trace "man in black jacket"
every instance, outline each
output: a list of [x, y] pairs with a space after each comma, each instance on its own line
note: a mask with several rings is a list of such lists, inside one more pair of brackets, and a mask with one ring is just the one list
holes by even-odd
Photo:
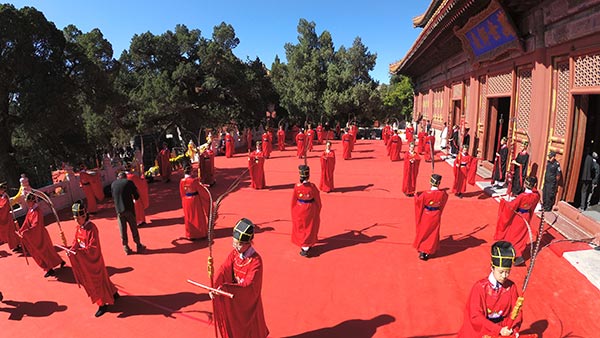
[[598, 154], [594, 152], [592, 153], [588, 152], [585, 158], [581, 176], [580, 181], [582, 185], [581, 190], [581, 197], [580, 210], [585, 211], [589, 205], [593, 192], [597, 185], [599, 176], [597, 160]]
[[134, 204], [134, 198], [136, 201], [140, 197], [135, 184], [127, 179], [126, 172], [120, 172], [117, 177], [117, 179], [111, 185], [111, 189], [116, 211], [123, 246], [126, 253], [128, 256], [134, 252], [128, 247], [128, 240], [126, 224], [128, 222], [132, 235], [133, 239], [137, 246], [137, 253], [141, 253], [146, 247], [141, 243], [137, 226]]

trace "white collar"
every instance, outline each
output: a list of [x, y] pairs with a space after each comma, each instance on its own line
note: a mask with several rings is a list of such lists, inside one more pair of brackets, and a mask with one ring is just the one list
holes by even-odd
[[493, 288], [496, 290], [501, 287], [501, 283], [498, 282], [495, 278], [493, 274], [493, 272], [491, 272], [488, 278], [488, 280]]
[[434, 186], [432, 186], [430, 190], [433, 190], [431, 191], [435, 190], [439, 190], [439, 188]]
[[240, 253], [239, 255], [241, 259], [243, 259], [247, 258], [251, 256], [256, 252], [254, 248], [253, 247], [249, 247], [244, 253]]

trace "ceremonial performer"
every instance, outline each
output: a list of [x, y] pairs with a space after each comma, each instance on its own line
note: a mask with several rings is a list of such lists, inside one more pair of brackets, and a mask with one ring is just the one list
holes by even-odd
[[249, 172], [251, 180], [251, 187], [255, 189], [263, 189], [266, 185], [264, 169], [265, 158], [262, 150], [261, 141], [256, 141], [256, 150], [248, 155], [248, 164]]
[[422, 123], [417, 136], [418, 138], [418, 153], [422, 155], [425, 151], [426, 141], [427, 135], [426, 128], [424, 123]]
[[14, 251], [18, 250], [19, 246], [19, 239], [15, 231], [18, 231], [19, 226], [15, 219], [11, 216], [12, 210], [10, 198], [8, 194], [7, 195], [8, 186], [6, 182], [2, 182], [0, 185], [0, 246], [3, 242], [8, 243], [9, 249]]
[[272, 147], [271, 138], [268, 131], [265, 131], [262, 135], [262, 153], [264, 157], [264, 158], [268, 159], [272, 150]]
[[317, 243], [318, 239], [318, 234], [320, 223], [321, 200], [319, 191], [313, 183], [309, 182], [310, 172], [310, 168], [306, 165], [299, 165], [300, 182], [295, 185], [292, 198], [291, 209], [293, 227], [292, 230], [292, 242], [301, 247], [300, 256], [309, 257], [309, 249]]
[[172, 170], [172, 166], [170, 162], [171, 154], [171, 153], [167, 145], [167, 143], [163, 143], [163, 149], [161, 149], [158, 156], [158, 160], [160, 172], [160, 174], [162, 178], [165, 182], [170, 182], [170, 178]]
[[278, 149], [280, 151], [284, 151], [285, 149], [285, 136], [286, 138], [284, 127], [283, 125], [280, 125], [277, 133]]
[[331, 148], [332, 142], [327, 140], [326, 144], [326, 148], [321, 156], [320, 163], [321, 161], [321, 179], [319, 187], [321, 191], [326, 192], [331, 192], [334, 188], [334, 181], [335, 159], [335, 152]]
[[500, 241], [493, 244], [491, 248], [491, 272], [489, 276], [476, 282], [472, 288], [465, 309], [463, 324], [458, 334], [458, 338], [468, 338], [492, 336], [510, 336], [517, 333], [522, 323], [522, 313], [520, 312], [514, 320], [510, 318], [511, 313], [516, 304], [519, 295], [516, 285], [508, 279], [516, 252], [510, 242]]
[[296, 143], [297, 147], [297, 157], [302, 159], [305, 155], [305, 150], [306, 144], [305, 135], [302, 128], [301, 128], [295, 138]]
[[[390, 125], [388, 124], [390, 123], [386, 123], [382, 130], [382, 138], [387, 149], [388, 144], [392, 135], [392, 130]], [[388, 152], [388, 157], [389, 155], [389, 150]]]
[[545, 211], [552, 211], [553, 207], [555, 203], [558, 186], [561, 179], [562, 174], [560, 164], [556, 159], [556, 152], [551, 150], [548, 154], [548, 159], [545, 172], [544, 179], [544, 185], [542, 190], [543, 197], [543, 201], [542, 206]]
[[414, 141], [409, 144], [409, 149], [405, 156], [404, 160], [403, 181], [403, 185], [402, 190], [405, 195], [410, 196], [414, 196], [416, 189], [416, 180], [417, 180], [420, 162], [420, 157], [417, 152], [416, 154]]
[[227, 130], [225, 137], [225, 154], [227, 158], [232, 158], [235, 152], [235, 146], [234, 139], [229, 130]]
[[252, 338], [265, 338], [270, 334], [265, 321], [261, 295], [263, 274], [263, 266], [261, 257], [251, 244], [254, 237], [254, 224], [249, 220], [243, 217], [235, 226], [233, 232], [233, 249], [216, 274], [214, 285], [220, 290], [235, 295], [232, 299], [211, 291], [210, 295], [214, 302], [214, 319], [222, 338], [229, 338], [247, 337]]
[[424, 152], [425, 156], [425, 161], [428, 162], [434, 161], [435, 153], [434, 149], [435, 141], [435, 137], [433, 133], [433, 130], [429, 130], [428, 134], [425, 138], [425, 145]]
[[192, 176], [192, 167], [187, 165], [184, 169], [184, 177], [180, 180], [179, 190], [182, 203], [182, 207], [184, 215], [185, 233], [185, 237], [190, 240], [199, 240], [207, 237], [208, 233], [208, 220], [210, 205], [210, 197], [206, 189], [201, 186], [199, 179]]
[[349, 132], [348, 129], [345, 129], [342, 138], [343, 154], [343, 158], [344, 160], [348, 160], [352, 158], [351, 156], [352, 148], [352, 137]]
[[504, 186], [507, 167], [508, 149], [507, 144], [507, 138], [502, 136], [500, 143], [499, 149], [496, 153], [493, 170], [493, 186], [500, 187]]
[[322, 144], [324, 139], [324, 132], [323, 128], [322, 123], [319, 123], [316, 129], [317, 139], [317, 144]]
[[508, 241], [513, 244], [516, 254], [515, 265], [521, 265], [525, 262], [522, 256], [528, 242], [528, 228], [527, 224], [530, 223], [536, 207], [540, 199], [539, 193], [535, 188], [537, 181], [536, 177], [531, 176], [526, 178], [525, 183], [525, 190], [513, 200], [509, 202], [504, 199], [500, 200], [497, 225], [494, 240], [503, 240]]
[[54, 276], [55, 272], [53, 268], [57, 266], [64, 267], [65, 263], [57, 254], [48, 232], [45, 227], [43, 214], [36, 201], [36, 197], [33, 193], [29, 193], [26, 197], [26, 202], [28, 206], [28, 210], [23, 223], [17, 234], [21, 239], [26, 251], [31, 255], [36, 263], [46, 272], [44, 277]]
[[393, 134], [390, 139], [389, 144], [389, 154], [391, 161], [397, 161], [401, 160], [402, 141], [399, 135], [398, 136], [398, 131], [399, 130], [395, 129]]
[[412, 122], [407, 122], [405, 130], [406, 139], [409, 144], [412, 142], [414, 142], [414, 129], [412, 125]]
[[313, 151], [314, 139], [315, 134], [313, 129], [311, 125], [309, 125], [306, 134], [306, 145], [307, 147], [306, 151], [309, 152]]
[[439, 190], [439, 185], [442, 179], [441, 175], [436, 174], [432, 174], [430, 179], [431, 189], [418, 194], [415, 197], [416, 229], [416, 237], [413, 246], [417, 249], [420, 259], [425, 261], [439, 249], [439, 238], [442, 213], [448, 198], [448, 196], [445, 190]]
[[109, 305], [112, 305], [120, 296], [117, 289], [110, 279], [103, 258], [100, 242], [98, 229], [94, 223], [89, 220], [89, 216], [82, 201], [77, 201], [72, 207], [73, 217], [78, 225], [76, 229], [75, 236], [68, 255], [76, 282], [83, 287], [93, 303], [99, 306], [99, 307], [94, 317], [101, 317], [107, 310]]
[[523, 180], [527, 175], [529, 156], [528, 150], [527, 152], [529, 141], [523, 141], [521, 150], [511, 164], [513, 165], [510, 193], [511, 192], [513, 196], [520, 194], [523, 190]]
[[126, 173], [127, 175], [127, 179], [133, 182], [139, 194], [139, 198], [134, 201], [134, 206], [136, 219], [136, 223], [138, 227], [146, 225], [146, 220], [145, 209], [147, 208], [149, 201], [149, 196], [147, 183], [144, 177], [137, 174], [131, 166], [132, 165], [128, 164]]
[[477, 158], [473, 157], [468, 154], [468, 145], [463, 145], [462, 152], [458, 154], [457, 158], [455, 160], [453, 169], [454, 177], [454, 182], [452, 191], [460, 198], [462, 198], [462, 194], [466, 191], [466, 184], [475, 185], [475, 178], [477, 167]]
[[91, 213], [96, 213], [98, 208], [97, 207], [97, 202], [96, 197], [93, 186], [92, 187], [93, 179], [92, 174], [88, 173], [86, 169], [85, 165], [81, 164], [79, 174], [79, 184], [83, 191], [87, 201], [90, 214]]
[[209, 136], [207, 139], [207, 143], [199, 147], [199, 161], [200, 177], [201, 183], [211, 186], [216, 183], [215, 172], [215, 166], [214, 162], [215, 154], [212, 148], [212, 140]]
[[252, 151], [253, 139], [252, 130], [249, 126], [247, 129], [246, 127], [246, 140], [248, 152]]

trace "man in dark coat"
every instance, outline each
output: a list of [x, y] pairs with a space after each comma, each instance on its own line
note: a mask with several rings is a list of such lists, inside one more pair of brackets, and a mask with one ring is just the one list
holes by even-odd
[[126, 172], [120, 172], [117, 177], [117, 179], [111, 185], [111, 189], [116, 211], [123, 246], [127, 256], [133, 253], [128, 245], [127, 224], [128, 222], [132, 235], [133, 239], [137, 246], [137, 252], [140, 253], [146, 248], [140, 241], [135, 212], [134, 200], [141, 198], [135, 185], [132, 181], [128, 180]]
[[585, 158], [580, 179], [582, 185], [581, 190], [581, 197], [580, 210], [585, 211], [589, 205], [590, 200], [593, 193], [593, 189], [597, 186], [598, 182], [599, 174], [597, 160], [598, 154], [596, 153], [591, 154], [588, 152]]
[[559, 182], [561, 177], [561, 170], [560, 165], [558, 161], [556, 161], [556, 154], [553, 150], [548, 153], [548, 160], [546, 165], [546, 169], [544, 178], [543, 195], [543, 205], [544, 211], [552, 211], [553, 206], [554, 206]]

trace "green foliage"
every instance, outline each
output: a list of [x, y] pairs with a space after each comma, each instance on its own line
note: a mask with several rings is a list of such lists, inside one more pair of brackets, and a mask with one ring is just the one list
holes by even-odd
[[402, 75], [395, 75], [391, 78], [390, 85], [381, 85], [381, 97], [387, 116], [396, 116], [401, 117], [406, 120], [411, 120], [413, 109], [413, 96], [414, 98], [413, 87], [410, 78]]

